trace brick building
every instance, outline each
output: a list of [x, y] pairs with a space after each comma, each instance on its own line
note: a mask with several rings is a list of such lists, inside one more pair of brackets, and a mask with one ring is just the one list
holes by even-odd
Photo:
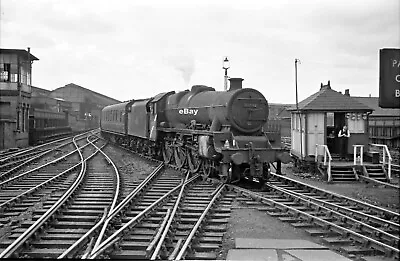
[[14, 147], [23, 147], [28, 146], [29, 132], [29, 113], [31, 94], [32, 66], [33, 61], [40, 60], [30, 53], [29, 47], [28, 50], [20, 49], [0, 49], [0, 149], [4, 149]]

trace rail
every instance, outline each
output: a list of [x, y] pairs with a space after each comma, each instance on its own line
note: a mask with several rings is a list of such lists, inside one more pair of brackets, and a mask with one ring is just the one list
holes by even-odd
[[[359, 161], [360, 165], [363, 165], [363, 155], [364, 145], [353, 145], [354, 164], [355, 165], [357, 165], [357, 161], [358, 163]], [[359, 147], [360, 154], [361, 155], [357, 156], [357, 153]]]
[[387, 177], [390, 183], [391, 179], [391, 166], [392, 158], [390, 154], [390, 152], [387, 146], [388, 145], [376, 144], [370, 144], [370, 146], [375, 147], [373, 146], [380, 148], [378, 147], [382, 148], [382, 163], [384, 167], [386, 164], [386, 154], [388, 157], [388, 163], [387, 161], [388, 166]]
[[196, 233], [198, 233], [199, 228], [205, 219], [210, 210], [213, 206], [215, 201], [218, 199], [225, 187], [225, 185], [221, 185], [216, 189], [215, 194], [203, 212], [188, 236], [181, 249], [175, 258], [173, 256], [174, 260], [181, 260], [183, 259], [187, 249], [189, 248], [189, 245], [194, 237]]
[[[6, 161], [12, 158], [20, 155], [40, 148], [48, 145], [66, 140], [72, 138], [70, 137], [67, 137], [59, 139], [49, 142], [39, 145], [28, 148], [23, 149], [18, 151], [14, 153], [12, 153], [3, 158], [0, 158], [0, 162], [1, 164]], [[75, 137], [79, 137], [85, 135], [89, 133], [89, 131], [87, 132], [85, 132], [75, 135]]]
[[314, 216], [311, 214], [304, 211], [300, 210], [295, 207], [289, 206], [270, 198], [268, 198], [259, 193], [250, 191], [233, 185], [227, 185], [232, 189], [253, 199], [264, 204], [266, 203], [275, 207], [276, 208], [285, 209], [287, 213], [294, 213], [297, 219], [302, 216], [305, 220], [312, 221], [322, 227], [337, 230], [345, 233], [359, 242], [367, 242], [370, 244], [374, 245], [374, 248], [379, 249], [379, 247], [385, 250], [384, 252], [393, 254], [398, 255], [400, 251], [398, 247], [394, 247], [378, 240], [369, 237], [351, 228], [344, 227], [339, 224], [332, 223], [332, 222], [322, 217]]
[[139, 220], [166, 199], [166, 198], [171, 196], [179, 189], [184, 185], [188, 184], [198, 179], [201, 175], [197, 174], [185, 182], [182, 180], [181, 184], [169, 191], [161, 197], [154, 202], [144, 210], [133, 218], [128, 222], [111, 235], [105, 240], [96, 248], [92, 250], [91, 255], [88, 256], [88, 259], [95, 259], [108, 248], [118, 241], [122, 237], [122, 233], [127, 229], [138, 223]]
[[329, 190], [318, 188], [309, 184], [293, 179], [288, 177], [284, 177], [275, 173], [271, 173], [271, 175], [275, 178], [283, 179], [287, 181], [289, 181], [296, 184], [300, 184], [300, 185], [309, 189], [313, 191], [317, 191], [321, 192], [325, 194], [331, 195], [332, 198], [337, 198], [341, 201], [353, 202], [355, 204], [364, 206], [364, 207], [377, 212], [382, 212], [380, 211], [387, 213], [387, 214], [395, 216], [396, 220], [400, 220], [400, 213], [389, 210], [369, 203], [339, 194]]
[[81, 161], [79, 164], [81, 167], [80, 173], [72, 185], [61, 197], [53, 206], [51, 206], [49, 210], [36, 221], [24, 232], [10, 245], [0, 254], [0, 258], [10, 258], [13, 253], [17, 251], [17, 249], [23, 245], [30, 237], [34, 235], [39, 228], [50, 219], [53, 214], [60, 209], [60, 208], [67, 200], [73, 193], [81, 182], [84, 177], [86, 169], [86, 161], [83, 156], [75, 140], [76, 137], [74, 137], [73, 142], [78, 151]]
[[[118, 197], [120, 194], [120, 174], [117, 167], [107, 154], [106, 154], [98, 147], [92, 142], [88, 140], [96, 149], [98, 151], [104, 156], [108, 163], [109, 164], [113, 167], [116, 178], [116, 188], [115, 188], [113, 200], [111, 205], [110, 205], [107, 217], [109, 217], [111, 213], [115, 208], [117, 203]], [[102, 238], [103, 238], [107, 228], [110, 219], [106, 219], [95, 243], [94, 248], [96, 248], [101, 242]]]
[[[184, 180], [183, 179], [184, 183], [177, 198], [174, 205], [171, 215], [168, 216], [167, 222], [164, 228], [162, 230], [160, 227], [160, 239], [159, 239], [157, 244], [153, 253], [151, 256], [150, 260], [156, 260], [158, 256], [158, 254], [161, 249], [165, 239], [166, 238], [171, 226], [176, 213], [180, 204], [181, 204], [181, 200], [183, 196], [186, 184], [185, 183], [189, 178], [190, 174], [190, 171], [188, 171]], [[150, 253], [152, 250], [151, 243], [145, 251]]]
[[[113, 218], [120, 213], [121, 210], [127, 206], [129, 202], [141, 192], [153, 178], [157, 176], [160, 171], [164, 166], [162, 162], [157, 168], [153, 170], [151, 174], [147, 176], [145, 180], [144, 180], [127, 196], [115, 207], [108, 213], [106, 208], [105, 213], [105, 218], [103, 218], [94, 226], [83, 236], [61, 255], [56, 259], [68, 258], [82, 246], [88, 239], [90, 237], [95, 233], [100, 226], [104, 225], [105, 222], [109, 223], [111, 220]], [[88, 259], [91, 253], [95, 248], [94, 246], [90, 251], [81, 258], [84, 259]]]
[[324, 166], [328, 166], [327, 167], [328, 182], [330, 182], [332, 181], [331, 167], [331, 164], [332, 158], [327, 145], [322, 145], [316, 144], [315, 155], [315, 162], [317, 162], [318, 164], [319, 148], [324, 148]]

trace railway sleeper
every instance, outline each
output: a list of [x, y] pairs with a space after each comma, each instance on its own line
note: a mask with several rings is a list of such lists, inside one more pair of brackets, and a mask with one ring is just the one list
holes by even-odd
[[302, 220], [299, 222], [295, 222], [291, 223], [292, 226], [298, 228], [306, 229], [307, 228], [311, 228], [315, 226], [310, 223], [306, 221]]
[[337, 232], [325, 229], [314, 227], [315, 228], [306, 229], [305, 232], [312, 236], [319, 237], [321, 236], [326, 237], [334, 237], [341, 236], [341, 234]]
[[115, 251], [109, 254], [109, 258], [112, 259], [133, 259], [142, 260], [146, 259], [146, 251], [130, 250], [122, 250], [118, 251]]
[[125, 250], [140, 250], [145, 251], [149, 244], [149, 242], [144, 242], [130, 241], [129, 238], [124, 238], [123, 242], [119, 243], [119, 247], [124, 251]]
[[286, 217], [278, 217], [279, 220], [283, 222], [291, 223], [295, 223], [303, 221], [302, 220], [302, 219], [295, 217], [288, 216]]
[[212, 243], [199, 243], [197, 244], [192, 244], [192, 249], [193, 249], [200, 252], [204, 252], [215, 251], [219, 249], [220, 248], [220, 244]]
[[355, 255], [382, 255], [386, 252], [383, 252], [373, 249], [374, 248], [355, 246], [343, 246], [339, 248], [341, 249], [340, 250], [348, 254]]
[[48, 249], [44, 248], [32, 248], [34, 249], [30, 249], [25, 252], [24, 257], [30, 258], [41, 259], [44, 257], [42, 256], [46, 256], [46, 258], [57, 259], [57, 257], [61, 255], [65, 250], [66, 249], [56, 248], [55, 248], [50, 251]]
[[329, 244], [338, 245], [342, 245], [351, 244], [354, 242], [348, 237], [338, 236], [336, 237], [326, 237], [322, 238], [322, 241], [327, 243]]
[[186, 256], [187, 259], [202, 260], [217, 260], [217, 255], [215, 253], [211, 252], [190, 252], [192, 253], [188, 253]]
[[44, 241], [42, 237], [41, 240], [38, 242], [32, 242], [31, 245], [32, 247], [37, 248], [44, 248], [51, 249], [58, 248], [62, 248], [66, 249], [76, 242], [76, 241], [71, 239], [55, 240], [45, 240]]

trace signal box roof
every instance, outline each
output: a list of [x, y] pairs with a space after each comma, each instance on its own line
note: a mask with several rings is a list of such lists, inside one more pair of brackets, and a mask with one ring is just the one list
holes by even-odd
[[[342, 112], [351, 111], [373, 111], [373, 109], [361, 102], [356, 99], [352, 98], [349, 94], [343, 94], [334, 90], [330, 86], [330, 80], [327, 85], [321, 85], [320, 90], [302, 101], [298, 105], [300, 111], [344, 111]], [[288, 108], [289, 111], [293, 111], [297, 110], [296, 105], [291, 106], [293, 107]]]
[[22, 49], [6, 49], [0, 48], [0, 53], [3, 54], [16, 54], [23, 57], [28, 57], [28, 53], [30, 55], [30, 60], [40, 60], [32, 54], [27, 52], [29, 51]]

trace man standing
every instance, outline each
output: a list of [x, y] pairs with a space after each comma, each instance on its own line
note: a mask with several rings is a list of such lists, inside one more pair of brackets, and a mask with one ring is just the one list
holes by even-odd
[[350, 133], [348, 130], [346, 125], [344, 125], [342, 129], [339, 132], [338, 137], [340, 138], [341, 154], [341, 159], [346, 159], [347, 154], [348, 140], [349, 136], [350, 138]]

